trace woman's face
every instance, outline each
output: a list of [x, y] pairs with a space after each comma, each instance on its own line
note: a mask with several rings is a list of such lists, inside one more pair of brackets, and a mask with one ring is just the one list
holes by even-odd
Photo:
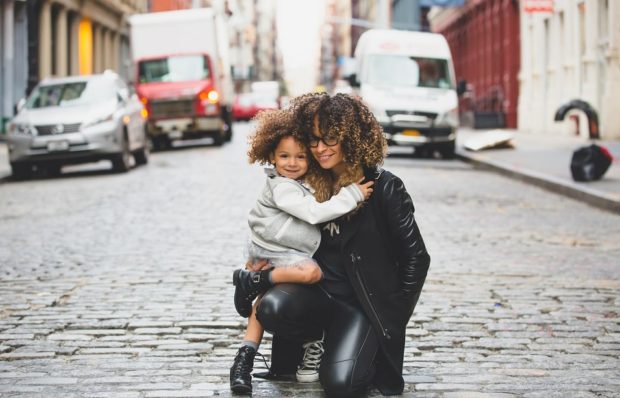
[[323, 169], [331, 170], [333, 173], [338, 174], [343, 171], [345, 167], [342, 146], [335, 138], [322, 135], [319, 129], [318, 117], [315, 117], [314, 122], [314, 126], [311, 139], [310, 140], [310, 149], [313, 156]]

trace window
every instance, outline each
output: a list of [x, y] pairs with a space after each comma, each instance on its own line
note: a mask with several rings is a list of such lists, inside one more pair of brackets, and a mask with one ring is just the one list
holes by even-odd
[[176, 82], [202, 80], [208, 78], [210, 74], [206, 58], [199, 55], [189, 55], [187, 56], [174, 56], [166, 58], [157, 59], [140, 62], [139, 67], [140, 83], [161, 82]]
[[449, 89], [453, 87], [451, 80], [447, 59], [441, 59], [413, 57], [403, 55], [374, 55], [369, 58], [368, 79], [369, 83], [378, 85], [395, 86], [407, 86]]

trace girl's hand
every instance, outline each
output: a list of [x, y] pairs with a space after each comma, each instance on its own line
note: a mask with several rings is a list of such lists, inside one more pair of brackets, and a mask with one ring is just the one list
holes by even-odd
[[374, 185], [374, 181], [369, 181], [363, 184], [362, 183], [364, 179], [365, 178], [363, 178], [358, 181], [357, 185], [362, 192], [364, 197], [364, 200], [368, 200], [371, 195], [373, 191], [372, 186]]
[[253, 272], [262, 271], [260, 270], [271, 268], [268, 262], [269, 261], [262, 259], [264, 260], [259, 260], [253, 263], [249, 260], [246, 264], [246, 270], [248, 270]]

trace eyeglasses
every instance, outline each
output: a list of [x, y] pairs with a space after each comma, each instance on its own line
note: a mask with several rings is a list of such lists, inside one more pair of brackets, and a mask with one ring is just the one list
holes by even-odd
[[309, 140], [309, 146], [313, 148], [316, 148], [320, 142], [329, 147], [337, 145], [339, 142], [339, 138], [337, 137], [332, 137], [326, 136], [318, 137], [312, 134]]

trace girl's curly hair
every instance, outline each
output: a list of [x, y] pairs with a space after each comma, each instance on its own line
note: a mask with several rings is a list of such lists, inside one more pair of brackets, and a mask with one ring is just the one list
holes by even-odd
[[321, 135], [338, 138], [342, 148], [344, 161], [347, 165], [346, 171], [336, 180], [332, 173], [321, 168], [313, 157], [310, 157], [310, 168], [307, 179], [311, 186], [316, 190], [315, 195], [319, 201], [326, 201], [342, 187], [360, 180], [363, 176], [363, 168], [371, 168], [382, 164], [387, 152], [387, 144], [381, 127], [374, 116], [360, 98], [344, 94], [338, 94], [331, 96], [325, 93], [312, 93], [303, 95], [292, 100], [289, 110], [293, 115], [296, 125], [295, 130], [300, 132], [304, 143], [308, 146], [309, 141], [313, 131], [316, 116]]
[[302, 137], [297, 133], [296, 126], [293, 120], [292, 115], [289, 111], [283, 109], [281, 110], [270, 110], [260, 112], [254, 119], [257, 123], [256, 130], [249, 138], [250, 149], [248, 150], [249, 163], [271, 164], [271, 156], [282, 138], [288, 136], [292, 136], [301, 143], [303, 143]]

